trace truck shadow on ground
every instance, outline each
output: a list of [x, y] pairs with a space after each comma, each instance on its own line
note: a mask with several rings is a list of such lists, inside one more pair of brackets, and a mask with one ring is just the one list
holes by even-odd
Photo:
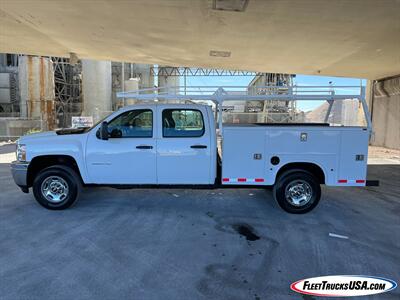
[[77, 202], [73, 208], [84, 209], [92, 206], [98, 209], [118, 207], [135, 208], [142, 210], [146, 209], [165, 210], [170, 210], [184, 213], [186, 210], [192, 211], [196, 208], [204, 207], [206, 211], [218, 207], [223, 203], [230, 204], [232, 209], [240, 208], [240, 201], [243, 200], [248, 205], [265, 206], [265, 209], [273, 209], [280, 210], [273, 198], [271, 189], [242, 189], [239, 191], [232, 189], [202, 190], [182, 189], [140, 189], [122, 190], [105, 187], [94, 188], [90, 187], [83, 189]]

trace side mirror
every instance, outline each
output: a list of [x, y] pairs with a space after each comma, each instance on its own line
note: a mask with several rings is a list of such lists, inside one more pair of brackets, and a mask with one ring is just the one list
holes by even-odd
[[103, 121], [99, 130], [99, 138], [102, 140], [108, 140], [109, 136], [108, 131], [108, 124], [105, 120], [104, 123]]

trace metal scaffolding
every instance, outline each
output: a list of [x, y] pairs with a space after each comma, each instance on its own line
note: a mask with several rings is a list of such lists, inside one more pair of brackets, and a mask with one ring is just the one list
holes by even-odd
[[56, 112], [56, 116], [58, 120], [58, 127], [66, 127], [70, 126], [71, 118], [72, 115], [80, 115], [82, 110], [82, 99], [81, 95], [82, 93], [81, 86], [82, 88], [81, 75], [81, 64], [79, 63], [73, 65], [69, 63], [69, 58], [51, 57], [54, 67], [55, 92]]
[[[296, 105], [296, 101], [284, 101], [286, 100], [278, 101], [269, 100], [267, 101], [247, 101], [245, 111], [247, 113], [258, 112], [262, 113], [257, 118], [257, 122], [265, 122], [269, 121], [282, 122], [286, 120], [290, 120], [295, 117]], [[289, 87], [293, 86], [293, 80], [295, 76], [291, 74], [271, 73], [264, 73], [264, 74], [255, 76], [248, 86], [248, 94], [251, 95], [280, 95], [289, 93]]]

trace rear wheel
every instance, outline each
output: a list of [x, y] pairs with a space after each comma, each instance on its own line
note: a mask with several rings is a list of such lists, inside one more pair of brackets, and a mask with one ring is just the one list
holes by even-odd
[[299, 214], [307, 213], [316, 207], [321, 197], [321, 191], [319, 182], [311, 173], [304, 171], [293, 171], [281, 175], [278, 179], [274, 187], [273, 192], [274, 197], [281, 208], [290, 213]]
[[78, 176], [75, 171], [68, 167], [64, 166], [54, 166], [45, 169], [39, 172], [33, 182], [33, 193], [39, 204], [48, 209], [55, 210], [60, 210], [68, 208], [76, 201], [80, 185]]

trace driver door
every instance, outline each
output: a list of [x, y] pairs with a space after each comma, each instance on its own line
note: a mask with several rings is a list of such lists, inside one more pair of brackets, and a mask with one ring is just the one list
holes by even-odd
[[156, 107], [141, 109], [135, 109], [124, 112], [108, 122], [108, 126], [109, 140], [101, 140], [96, 135], [95, 129], [89, 134], [86, 150], [86, 162], [88, 173], [91, 179], [92, 183], [99, 184], [156, 184], [156, 145], [154, 120], [156, 113]]

